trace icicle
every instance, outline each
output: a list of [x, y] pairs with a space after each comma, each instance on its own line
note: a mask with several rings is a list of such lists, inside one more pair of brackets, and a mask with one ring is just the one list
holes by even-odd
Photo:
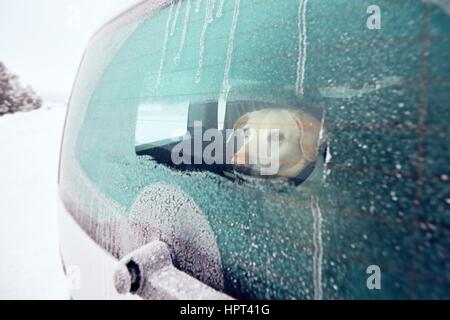
[[318, 201], [316, 196], [311, 196], [311, 209], [313, 217], [313, 243], [314, 247], [313, 264], [313, 272], [314, 294], [314, 300], [322, 300], [323, 296], [322, 283], [322, 268], [323, 254], [322, 231], [322, 216]]
[[299, 4], [298, 15], [299, 46], [297, 65], [297, 74], [296, 83], [295, 87], [297, 95], [302, 96], [304, 93], [304, 79], [305, 75], [306, 53], [307, 34], [306, 25], [306, 11], [308, 0], [300, 0]]
[[197, 13], [200, 11], [200, 7], [201, 7], [202, 0], [197, 0], [195, 10], [196, 14]]
[[187, 31], [188, 26], [190, 17], [191, 5], [191, 0], [187, 0], [186, 9], [184, 20], [182, 33], [179, 48], [174, 59], [174, 63], [177, 65], [180, 63], [182, 51], [183, 51], [185, 43]]
[[210, 8], [208, 14], [208, 23], [212, 23], [214, 20], [214, 12], [215, 4], [216, 0], [210, 0]]
[[201, 75], [203, 67], [204, 61], [205, 42], [205, 38], [208, 26], [211, 21], [212, 21], [213, 17], [213, 12], [215, 1], [216, 0], [208, 0], [206, 1], [205, 12], [205, 17], [203, 26], [200, 37], [200, 42], [199, 59], [197, 71], [195, 78], [195, 83], [199, 83], [201, 80]]
[[180, 0], [179, 0], [177, 4], [177, 5], [174, 17], [172, 24], [171, 30], [170, 32], [170, 36], [174, 36], [173, 35], [175, 31], [176, 26], [178, 19], [179, 14], [182, 1]]
[[223, 83], [222, 97], [226, 102], [230, 90], [229, 75], [231, 67], [233, 51], [234, 49], [234, 41], [235, 35], [238, 19], [240, 12], [240, 0], [235, 0], [234, 12], [233, 15], [232, 22], [229, 35], [227, 53], [225, 67]]
[[172, 3], [170, 7], [170, 8], [165, 28], [165, 32], [163, 45], [159, 68], [156, 83], [156, 87], [159, 87], [161, 80], [163, 68], [166, 56], [168, 38], [169, 36], [169, 30], [172, 17], [173, 8], [174, 4]]
[[216, 14], [216, 17], [219, 18], [222, 16], [224, 5], [225, 0], [220, 0], [219, 6], [218, 6]]

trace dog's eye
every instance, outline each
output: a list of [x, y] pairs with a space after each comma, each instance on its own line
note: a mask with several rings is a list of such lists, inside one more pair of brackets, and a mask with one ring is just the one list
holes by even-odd
[[244, 128], [243, 131], [244, 133], [244, 137], [247, 138], [250, 136], [250, 132], [249, 128]]

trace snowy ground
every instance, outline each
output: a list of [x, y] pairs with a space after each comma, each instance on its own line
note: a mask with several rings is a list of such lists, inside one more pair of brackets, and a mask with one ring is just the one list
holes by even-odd
[[67, 284], [63, 274], [59, 258], [56, 214], [57, 174], [60, 141], [66, 107], [54, 104], [49, 104], [39, 110], [0, 117], [0, 279], [0, 299], [64, 299], [68, 297]]

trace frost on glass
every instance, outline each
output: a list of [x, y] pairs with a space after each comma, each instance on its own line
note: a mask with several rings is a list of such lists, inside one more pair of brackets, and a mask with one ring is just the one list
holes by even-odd
[[[370, 1], [342, 1], [332, 5], [327, 0], [251, 1], [214, 1], [187, 0], [167, 4], [158, 12], [148, 16], [126, 39], [113, 54], [75, 112], [68, 119], [81, 127], [68, 139], [74, 150], [68, 157], [80, 167], [70, 175], [67, 165], [62, 166], [64, 193], [78, 221], [96, 241], [119, 258], [155, 237], [170, 243], [173, 256], [179, 268], [237, 298], [272, 299], [321, 299], [448, 298], [450, 283], [449, 246], [450, 192], [447, 124], [449, 92], [446, 82], [450, 73], [446, 54], [450, 48], [449, 19], [442, 1], [382, 1], [377, 4], [390, 9], [383, 11], [382, 32], [366, 29], [364, 18]], [[302, 110], [318, 109], [323, 146], [319, 151], [313, 171], [303, 183], [295, 185], [280, 181], [247, 176], [238, 181], [210, 172], [174, 170], [147, 156], [136, 156], [136, 128], [140, 105], [176, 106], [182, 104], [218, 103], [224, 111], [229, 107], [239, 114], [242, 103], [258, 105], [294, 106]], [[366, 267], [377, 264], [382, 272], [382, 290], [368, 290]], [[90, 57], [95, 66], [102, 63]], [[167, 116], [176, 114], [167, 108]], [[79, 78], [76, 87], [83, 85]]]
[[136, 244], [142, 245], [153, 240], [160, 240], [167, 244], [175, 258], [175, 265], [183, 270], [188, 270], [195, 276], [209, 285], [219, 290], [223, 290], [223, 278], [220, 254], [213, 231], [209, 225], [207, 218], [189, 197], [186, 197], [180, 189], [174, 186], [161, 184], [156, 184], [142, 192], [130, 209], [129, 220], [133, 229], [132, 234], [138, 238]]
[[191, 10], [191, 0], [186, 0], [186, 5], [184, 18], [183, 22], [182, 33], [180, 38], [180, 42], [176, 56], [174, 57], [174, 61], [175, 65], [180, 63], [181, 55], [183, 51], [186, 39], [187, 30], [189, 25]]

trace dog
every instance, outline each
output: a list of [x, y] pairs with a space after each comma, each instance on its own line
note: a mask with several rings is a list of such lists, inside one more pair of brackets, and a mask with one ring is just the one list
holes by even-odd
[[[270, 175], [271, 177], [296, 178], [308, 167], [314, 166], [318, 153], [319, 148], [323, 142], [325, 134], [324, 133], [323, 123], [310, 114], [306, 112], [298, 110], [277, 108], [270, 108], [247, 113], [240, 117], [235, 123], [233, 129], [236, 132], [240, 131], [243, 135], [243, 143], [232, 157], [231, 161], [237, 170], [256, 175], [261, 175], [263, 166], [269, 164], [273, 167], [277, 168], [276, 172]], [[278, 145], [278, 150], [277, 155], [270, 151], [273, 143], [276, 138]], [[256, 145], [259, 152], [250, 152]], [[273, 133], [278, 131], [278, 137]], [[260, 157], [269, 157], [263, 159]]]

